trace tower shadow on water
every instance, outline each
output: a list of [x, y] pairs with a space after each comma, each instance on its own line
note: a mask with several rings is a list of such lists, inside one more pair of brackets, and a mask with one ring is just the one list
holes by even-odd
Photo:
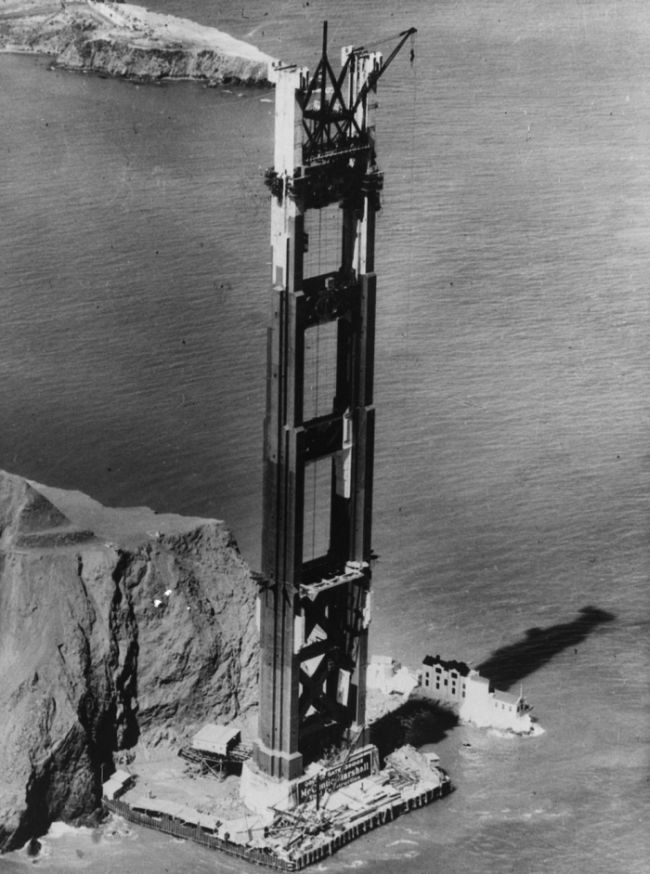
[[534, 627], [527, 630], [523, 639], [495, 650], [487, 659], [477, 666], [479, 673], [489, 678], [496, 688], [506, 691], [513, 685], [538, 670], [565, 649], [578, 646], [600, 625], [614, 621], [615, 615], [594, 606], [584, 606], [574, 620], [544, 628]]

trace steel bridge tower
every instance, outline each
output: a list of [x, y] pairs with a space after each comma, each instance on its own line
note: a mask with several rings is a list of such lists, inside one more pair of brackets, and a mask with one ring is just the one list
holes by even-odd
[[[325, 24], [322, 56], [313, 76], [297, 66], [277, 67], [274, 168], [266, 174], [271, 193], [272, 303], [268, 341], [267, 406], [264, 434], [264, 499], [259, 611], [261, 649], [259, 723], [253, 760], [264, 775], [291, 780], [303, 774], [303, 760], [353, 732], [362, 736], [365, 722], [365, 678], [368, 639], [375, 414], [373, 403], [373, 371], [375, 336], [375, 220], [383, 178], [376, 164], [373, 113], [377, 81], [414, 29], [406, 32], [386, 63], [380, 54], [350, 47], [342, 49], [342, 69], [335, 75], [328, 58]], [[315, 230], [325, 212], [336, 227], [334, 243], [325, 248]]]

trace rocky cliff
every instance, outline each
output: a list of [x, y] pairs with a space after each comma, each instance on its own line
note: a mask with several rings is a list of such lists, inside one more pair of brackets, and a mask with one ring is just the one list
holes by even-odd
[[52, 55], [55, 65], [69, 69], [146, 81], [166, 79], [192, 79], [214, 84], [233, 82], [249, 84], [266, 84], [272, 77], [272, 58], [251, 45], [214, 28], [204, 27], [186, 19], [154, 13], [133, 4], [95, 2], [91, 0], [5, 0], [0, 9], [0, 49]]
[[101, 770], [111, 768], [114, 753], [167, 728], [180, 734], [207, 720], [227, 720], [242, 715], [255, 704], [257, 684], [257, 657], [254, 612], [255, 586], [227, 528], [219, 521], [156, 514], [147, 509], [111, 510], [80, 494], [51, 489], [0, 471], [0, 799], [0, 849], [7, 850], [44, 831], [52, 820], [78, 821], [95, 809], [100, 797]]

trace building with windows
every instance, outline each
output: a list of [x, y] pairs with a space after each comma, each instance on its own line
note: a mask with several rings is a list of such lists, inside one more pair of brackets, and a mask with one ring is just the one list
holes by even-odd
[[490, 727], [522, 733], [531, 733], [533, 726], [530, 713], [531, 708], [527, 703], [522, 692], [518, 695], [494, 689], [489, 679], [482, 676], [464, 662], [443, 659], [438, 655], [434, 656], [427, 655], [423, 660], [421, 668], [418, 673], [418, 694], [430, 699], [454, 705], [459, 717], [463, 721], [472, 723], [480, 727]]
[[419, 675], [421, 690], [425, 696], [446, 702], [460, 703], [466, 698], [467, 686], [467, 679], [471, 672], [469, 666], [463, 662], [453, 660], [445, 662], [438, 654], [434, 657], [428, 655], [424, 658]]

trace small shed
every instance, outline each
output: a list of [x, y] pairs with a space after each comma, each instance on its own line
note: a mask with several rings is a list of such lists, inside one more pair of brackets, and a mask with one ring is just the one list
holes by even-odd
[[192, 748], [198, 751], [215, 754], [221, 756], [227, 757], [231, 750], [241, 742], [241, 733], [240, 729], [215, 724], [207, 724], [196, 733], [192, 740]]
[[124, 770], [117, 770], [109, 779], [103, 783], [103, 797], [110, 800], [116, 799], [130, 788], [134, 781], [134, 776]]

